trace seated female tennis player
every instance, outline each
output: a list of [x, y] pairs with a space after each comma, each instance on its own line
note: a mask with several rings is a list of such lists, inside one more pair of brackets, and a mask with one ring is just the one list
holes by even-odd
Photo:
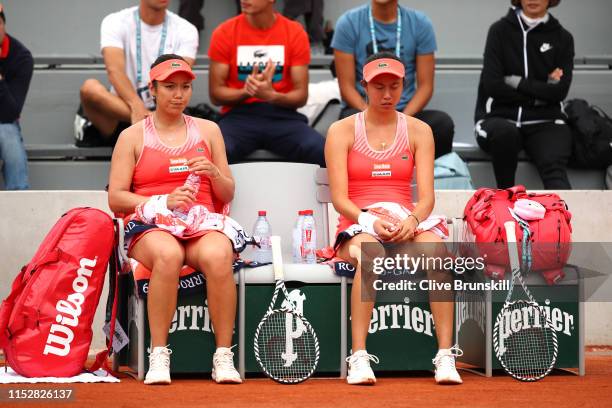
[[[149, 88], [156, 101], [157, 108], [150, 116], [128, 128], [120, 135], [112, 156], [109, 185], [109, 207], [116, 213], [127, 214], [126, 240], [129, 256], [140, 262], [152, 272], [148, 292], [148, 311], [151, 340], [150, 366], [144, 384], [170, 384], [170, 350], [167, 345], [168, 333], [176, 307], [179, 273], [185, 264], [203, 272], [206, 278], [208, 306], [214, 328], [217, 348], [213, 358], [212, 378], [219, 383], [242, 383], [241, 378], [233, 365], [233, 354], [230, 349], [235, 318], [237, 294], [232, 271], [233, 250], [245, 241], [224, 231], [223, 227], [230, 219], [215, 213], [215, 208], [233, 200], [235, 185], [227, 161], [223, 138], [217, 125], [212, 122], [191, 117], [182, 114], [192, 95], [192, 81], [196, 78], [187, 62], [178, 55], [167, 54], [159, 57], [151, 67]], [[190, 173], [199, 176], [199, 191], [185, 182]]]
[[[351, 384], [374, 384], [376, 380], [369, 361], [379, 362], [377, 358], [366, 351], [366, 340], [374, 303], [361, 300], [364, 287], [356, 252], [350, 251], [351, 245], [360, 249], [362, 243], [394, 242], [440, 243], [447, 235], [445, 217], [429, 217], [434, 205], [433, 169], [434, 165], [434, 144], [431, 128], [424, 122], [397, 112], [396, 107], [402, 93], [405, 67], [393, 53], [381, 52], [370, 56], [363, 69], [363, 85], [367, 95], [368, 106], [366, 110], [334, 123], [329, 130], [326, 142], [325, 154], [333, 205], [340, 214], [336, 245], [337, 255], [356, 267], [351, 297], [352, 355], [347, 359], [349, 366], [347, 382]], [[454, 302], [430, 301], [435, 324], [439, 350], [433, 361], [435, 368], [435, 378], [438, 383], [455, 384], [463, 382], [455, 367], [455, 357], [461, 354], [461, 350], [452, 345]], [[415, 165], [419, 202], [414, 206], [411, 194], [411, 183]], [[374, 245], [384, 250], [380, 244]]]

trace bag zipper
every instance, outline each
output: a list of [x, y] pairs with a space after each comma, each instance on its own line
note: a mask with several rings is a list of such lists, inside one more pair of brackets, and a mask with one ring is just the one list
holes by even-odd
[[[560, 253], [561, 247], [560, 249], [561, 231], [561, 223], [560, 218], [558, 218], [557, 221], [558, 234], [557, 249], [557, 263], [560, 264], [561, 262]], [[561, 215], [558, 216], [560, 217]]]

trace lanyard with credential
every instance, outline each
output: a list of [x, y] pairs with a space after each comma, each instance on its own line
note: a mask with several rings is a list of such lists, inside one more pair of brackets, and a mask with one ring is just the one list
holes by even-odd
[[[398, 8], [397, 19], [396, 40], [395, 53], [398, 58], [400, 58], [401, 38], [402, 25], [401, 14], [401, 10], [399, 5]], [[369, 13], [369, 17], [370, 31], [373, 44], [373, 52], [378, 54], [378, 46], [376, 41], [374, 21], [372, 13], [372, 9], [370, 5], [368, 8]]]
[[[137, 86], [140, 86], [142, 79], [142, 39], [141, 20], [139, 14], [139, 9], [137, 8], [134, 13], [136, 24], [136, 42], [137, 82]], [[166, 13], [163, 25], [162, 30], [159, 49], [158, 56], [162, 55], [164, 50], [166, 41], [168, 24], [168, 17]]]

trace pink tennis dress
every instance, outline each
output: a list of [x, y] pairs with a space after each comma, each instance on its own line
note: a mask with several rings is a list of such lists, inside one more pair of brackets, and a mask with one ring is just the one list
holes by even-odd
[[[142, 150], [134, 170], [131, 190], [137, 194], [150, 197], [163, 196], [184, 184], [189, 172], [187, 163], [191, 159], [198, 156], [203, 156], [212, 162], [212, 158], [209, 148], [201, 136], [199, 128], [196, 122], [192, 117], [184, 115], [187, 134], [187, 138], [181, 146], [173, 147], [167, 146], [160, 140], [153, 122], [152, 116], [148, 116], [144, 121], [144, 137]], [[181, 234], [174, 233], [173, 226], [172, 212], [165, 208], [165, 201], [157, 206], [148, 206], [158, 213], [144, 218], [143, 204], [136, 208], [136, 213], [125, 218], [126, 227], [144, 223], [149, 224], [140, 228], [127, 228], [126, 239], [129, 249], [143, 236], [150, 231], [163, 230], [168, 231], [180, 239], [189, 239], [205, 235], [208, 231], [200, 225], [205, 218], [208, 223], [222, 221], [225, 214], [214, 214], [224, 212], [223, 205], [214, 195], [210, 179], [205, 176], [201, 176], [199, 190], [196, 196], [195, 208], [200, 210], [198, 224], [191, 229], [185, 227], [184, 223], [178, 223]], [[212, 220], [216, 216], [218, 220]]]
[[[398, 112], [396, 134], [393, 143], [386, 149], [381, 151], [375, 150], [370, 146], [367, 139], [364, 112], [355, 115], [355, 140], [347, 159], [348, 183], [348, 191], [349, 199], [362, 209], [366, 209], [380, 218], [399, 221], [406, 218], [414, 208], [412, 197], [412, 182], [415, 163], [409, 142], [406, 119], [405, 115]], [[432, 215], [420, 223], [415, 234], [430, 231], [444, 239], [448, 237], [445, 217]], [[336, 235], [345, 232], [351, 237], [361, 232], [365, 232], [362, 227], [341, 215], [339, 219]]]

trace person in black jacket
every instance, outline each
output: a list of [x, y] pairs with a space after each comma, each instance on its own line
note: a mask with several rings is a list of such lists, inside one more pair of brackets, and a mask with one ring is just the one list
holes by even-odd
[[566, 170], [566, 165], [571, 153], [572, 137], [570, 129], [565, 123], [566, 116], [563, 111], [562, 103], [568, 93], [572, 79], [574, 44], [572, 35], [562, 27], [558, 20], [548, 13], [548, 9], [559, 4], [561, 0], [511, 0], [512, 7], [507, 15], [492, 25], [489, 30], [484, 53], [484, 64], [480, 80], [475, 116], [477, 141], [480, 147], [492, 155], [494, 170], [498, 188], [507, 188], [514, 185], [519, 152], [524, 148], [536, 166], [546, 189], [571, 189]]
[[33, 59], [30, 51], [15, 38], [6, 34], [5, 27], [6, 17], [0, 3], [0, 158], [3, 162], [3, 173], [5, 188], [9, 190], [29, 189], [28, 179], [27, 158], [19, 124], [19, 119], [26, 97], [33, 71]]

